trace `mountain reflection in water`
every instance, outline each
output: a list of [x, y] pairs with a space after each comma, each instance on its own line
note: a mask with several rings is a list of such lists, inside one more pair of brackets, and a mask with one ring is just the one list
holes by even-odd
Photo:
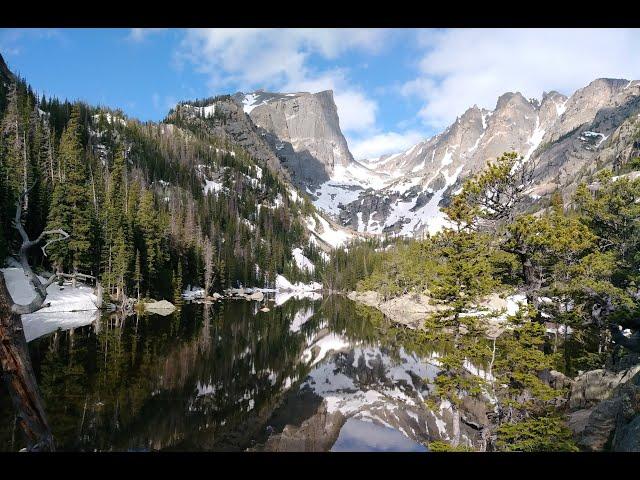
[[[379, 312], [356, 304], [341, 296], [310, 299], [293, 298], [267, 312], [259, 311], [260, 303], [241, 300], [221, 302], [213, 305], [187, 304], [170, 316], [145, 315], [122, 318], [109, 313], [89, 326], [49, 334], [30, 342], [31, 355], [58, 449], [87, 451], [194, 450], [308, 450], [424, 450], [429, 441], [459, 438], [461, 443], [476, 446], [479, 441], [477, 431], [455, 417], [446, 401], [432, 412], [424, 403], [437, 369], [435, 352], [417, 352], [386, 334], [389, 325]], [[3, 386], [0, 392], [0, 450], [18, 450], [24, 446], [7, 393]], [[362, 442], [366, 436], [376, 442]]]

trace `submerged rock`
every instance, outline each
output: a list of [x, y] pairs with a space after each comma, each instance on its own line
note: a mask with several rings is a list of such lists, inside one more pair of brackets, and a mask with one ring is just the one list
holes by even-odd
[[421, 327], [424, 320], [428, 315], [441, 310], [441, 306], [432, 305], [426, 295], [412, 294], [407, 294], [387, 300], [384, 300], [382, 296], [376, 292], [372, 291], [366, 291], [364, 292], [351, 292], [346, 296], [350, 299], [378, 309], [393, 321], [413, 329]]

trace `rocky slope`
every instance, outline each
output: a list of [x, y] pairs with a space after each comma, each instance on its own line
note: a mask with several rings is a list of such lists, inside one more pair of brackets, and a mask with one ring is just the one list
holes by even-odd
[[572, 383], [569, 399], [569, 424], [580, 447], [588, 451], [598, 451], [605, 450], [635, 452], [640, 451], [640, 365], [635, 365], [627, 369], [617, 372], [602, 370], [589, 371], [577, 377]]
[[244, 112], [241, 106], [228, 95], [215, 97], [199, 102], [187, 102], [179, 104], [169, 113], [164, 122], [187, 126], [192, 132], [206, 132], [212, 136], [224, 139], [230, 143], [240, 147], [253, 157], [266, 163], [275, 171], [286, 173], [269, 144], [265, 141], [263, 133], [253, 123]]

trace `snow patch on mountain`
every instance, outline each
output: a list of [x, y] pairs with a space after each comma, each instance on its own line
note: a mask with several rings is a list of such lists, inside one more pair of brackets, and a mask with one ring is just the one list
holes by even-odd
[[299, 247], [293, 249], [292, 252], [293, 257], [297, 266], [301, 270], [306, 270], [313, 273], [315, 268], [314, 264], [303, 254], [303, 250]]
[[545, 131], [540, 125], [539, 115], [536, 119], [536, 126], [531, 136], [528, 141], [528, 143], [531, 147], [526, 154], [522, 160], [527, 161], [539, 146], [544, 136]]
[[249, 114], [255, 108], [260, 105], [266, 104], [267, 100], [266, 99], [261, 102], [258, 101], [259, 95], [255, 93], [251, 93], [245, 95], [242, 101], [244, 113]]
[[306, 217], [305, 222], [310, 232], [334, 248], [342, 246], [350, 240], [354, 235], [345, 230], [332, 227], [330, 223], [320, 215]]

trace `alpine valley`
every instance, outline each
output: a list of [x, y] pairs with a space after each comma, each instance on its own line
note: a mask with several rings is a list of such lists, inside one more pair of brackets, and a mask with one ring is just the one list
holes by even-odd
[[552, 90], [532, 99], [511, 91], [497, 97], [493, 111], [470, 105], [447, 129], [400, 152], [375, 158], [354, 158], [343, 134], [333, 92], [235, 92], [177, 103], [160, 122], [141, 122], [118, 109], [40, 96], [0, 58], [0, 306], [3, 382], [0, 392], [0, 450], [220, 450], [601, 451], [640, 451], [640, 80], [598, 78], [567, 96]]

